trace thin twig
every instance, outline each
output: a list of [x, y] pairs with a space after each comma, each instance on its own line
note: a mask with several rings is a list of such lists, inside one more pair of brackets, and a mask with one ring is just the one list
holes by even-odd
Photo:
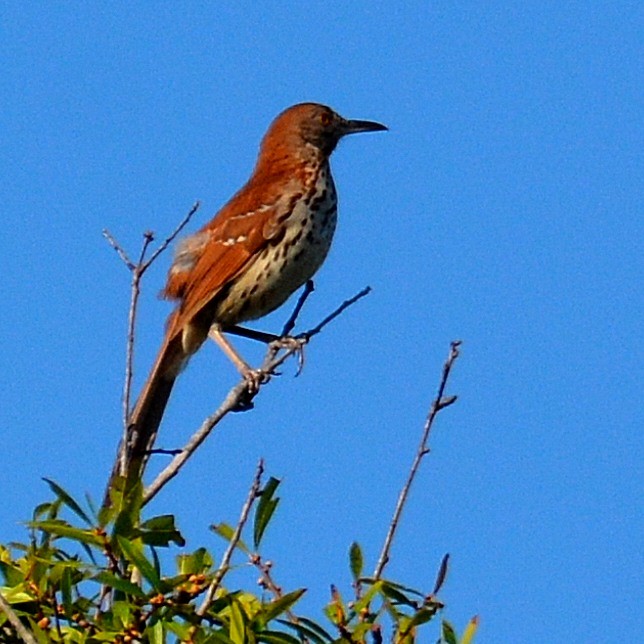
[[125, 470], [126, 451], [125, 447], [128, 443], [130, 430], [129, 422], [131, 403], [131, 394], [133, 375], [134, 349], [136, 322], [141, 279], [146, 271], [151, 265], [169, 246], [188, 223], [200, 206], [200, 202], [196, 201], [178, 225], [165, 239], [146, 261], [145, 257], [150, 245], [154, 240], [154, 233], [148, 230], [143, 234], [144, 239], [136, 264], [131, 260], [126, 252], [106, 228], [102, 232], [103, 236], [116, 252], [132, 273], [129, 310], [128, 315], [125, 368], [125, 374], [122, 398], [123, 432], [123, 438], [119, 447], [115, 469], [122, 474]]
[[254, 502], [259, 494], [264, 467], [263, 459], [260, 459], [256, 471], [250, 490], [241, 512], [239, 520], [218, 568], [209, 587], [205, 597], [196, 612], [198, 616], [203, 617], [212, 603], [216, 592], [224, 576], [228, 570], [231, 558], [238, 543]]
[[[125, 368], [125, 376], [122, 400], [123, 418], [123, 440], [127, 441], [128, 437], [132, 380], [133, 376], [133, 367], [136, 321], [138, 309], [138, 302], [140, 295], [140, 283], [142, 275], [141, 266], [148, 248], [154, 239], [154, 234], [150, 231], [146, 231], [143, 236], [143, 241], [138, 261], [132, 272], [130, 302], [128, 315]], [[121, 474], [125, 463], [121, 462]]]
[[[270, 561], [263, 561], [259, 554], [250, 554], [250, 561], [260, 572], [261, 576], [259, 582], [261, 586], [269, 590], [273, 595], [275, 599], [281, 599], [283, 595], [281, 587], [277, 585], [272, 576], [271, 571], [272, 565]], [[290, 608], [286, 612], [289, 621], [294, 624], [299, 624], [299, 620], [295, 614]]]
[[456, 396], [444, 397], [444, 393], [452, 367], [459, 354], [460, 341], [451, 341], [450, 350], [447, 358], [443, 366], [442, 374], [437, 393], [432, 403], [424, 425], [422, 437], [406, 481], [400, 493], [378, 562], [373, 575], [376, 580], [380, 578], [389, 559], [389, 554], [394, 537], [399, 524], [400, 517], [423, 457], [430, 452], [427, 443], [434, 420], [439, 411], [452, 404], [457, 400]]
[[2, 593], [0, 591], [0, 608], [5, 614], [8, 620], [11, 624], [22, 641], [26, 644], [38, 644], [34, 635], [24, 626], [15, 612]]
[[[160, 473], [144, 492], [143, 503], [147, 504], [170, 480], [176, 476], [187, 461], [213, 430], [229, 412], [239, 410], [243, 403], [248, 404], [249, 393], [247, 380], [243, 379], [231, 389], [222, 403], [216, 411], [205, 419], [184, 447]], [[259, 372], [267, 377], [266, 381], [260, 383], [257, 390], [256, 395], [268, 381], [277, 368], [282, 364], [292, 355], [298, 353], [301, 349], [301, 345], [296, 344], [286, 347], [279, 356], [280, 347], [274, 344], [269, 347]], [[371, 289], [367, 287], [355, 296], [344, 302], [312, 330], [300, 334], [299, 338], [304, 342], [318, 334], [341, 313], [368, 293]]]
[[315, 289], [313, 280], [308, 279], [303, 290], [299, 297], [295, 307], [292, 313], [286, 322], [282, 330], [281, 337], [287, 337], [293, 329], [296, 323], [298, 317], [305, 303], [310, 295]]
[[107, 229], [103, 229], [102, 234], [112, 248], [116, 251], [120, 258], [125, 264], [130, 271], [134, 270], [136, 266], [130, 259], [127, 254], [124, 250], [112, 235]]
[[301, 334], [301, 337], [305, 338], [307, 341], [319, 333], [332, 321], [341, 314], [348, 308], [367, 295], [372, 291], [371, 287], [367, 286], [354, 296], [345, 301], [334, 311], [325, 318], [314, 328]]
[[174, 230], [161, 244], [152, 254], [146, 262], [140, 264], [140, 272], [141, 276], [157, 258], [160, 254], [164, 252], [190, 221], [201, 205], [199, 201], [196, 201], [183, 219]]

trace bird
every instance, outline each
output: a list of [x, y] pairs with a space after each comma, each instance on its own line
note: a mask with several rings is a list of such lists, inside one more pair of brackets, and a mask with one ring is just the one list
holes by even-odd
[[129, 444], [124, 447], [126, 456], [120, 472], [129, 480], [139, 479], [156, 436], [175, 381], [189, 359], [209, 337], [215, 340], [244, 376], [252, 383], [253, 373], [224, 335], [226, 330], [241, 323], [261, 318], [279, 307], [320, 268], [328, 253], [335, 232], [337, 216], [337, 194], [328, 160], [341, 138], [351, 134], [388, 130], [386, 126], [373, 121], [345, 119], [326, 105], [310, 102], [296, 104], [282, 111], [271, 124], [262, 140], [254, 170], [245, 185], [197, 232], [178, 243], [162, 296], [177, 303], [169, 317], [160, 350], [129, 418]]

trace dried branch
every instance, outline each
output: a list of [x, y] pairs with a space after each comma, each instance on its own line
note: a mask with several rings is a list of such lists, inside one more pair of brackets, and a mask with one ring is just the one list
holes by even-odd
[[450, 350], [447, 358], [443, 366], [442, 374], [437, 393], [432, 403], [424, 425], [422, 436], [417, 452], [412, 463], [408, 477], [400, 493], [378, 562], [373, 575], [376, 580], [380, 578], [389, 559], [389, 555], [392, 543], [399, 524], [400, 517], [407, 500], [411, 486], [417, 474], [421, 462], [424, 456], [429, 453], [428, 440], [436, 415], [443, 409], [456, 401], [456, 396], [444, 397], [444, 393], [453, 364], [459, 356], [459, 348], [462, 341], [451, 341]]
[[260, 458], [250, 490], [241, 512], [239, 520], [218, 568], [209, 587], [205, 597], [196, 612], [198, 616], [203, 617], [212, 603], [216, 592], [224, 576], [228, 570], [231, 558], [238, 543], [252, 507], [259, 494], [261, 485], [261, 480], [264, 470], [264, 461]]
[[159, 256], [172, 242], [188, 223], [201, 205], [197, 200], [176, 228], [172, 231], [152, 254], [149, 259], [145, 259], [146, 254], [155, 237], [153, 231], [146, 231], [143, 235], [143, 243], [136, 263], [132, 262], [128, 255], [110, 232], [106, 228], [102, 232], [103, 236], [116, 252], [131, 272], [130, 304], [128, 314], [125, 369], [125, 375], [122, 398], [123, 430], [123, 436], [117, 457], [116, 470], [123, 474], [125, 470], [125, 460], [126, 452], [125, 447], [128, 443], [130, 429], [129, 422], [131, 407], [131, 393], [133, 374], [134, 348], [136, 323], [140, 293], [140, 282], [145, 272]]
[[8, 620], [15, 630], [19, 638], [26, 644], [38, 644], [34, 635], [29, 631], [26, 628], [22, 623], [17, 615], [2, 593], [0, 591], [0, 608], [5, 614]]
[[308, 279], [303, 290], [299, 297], [295, 307], [292, 313], [286, 322], [282, 330], [281, 337], [288, 337], [295, 326], [298, 317], [305, 303], [310, 295], [315, 289], [313, 280]]
[[[125, 371], [124, 387], [122, 399], [124, 440], [127, 440], [127, 436], [129, 423], [131, 392], [131, 388], [133, 375], [133, 366], [136, 320], [138, 309], [138, 302], [140, 295], [140, 283], [142, 275], [141, 266], [148, 248], [154, 239], [154, 234], [150, 231], [146, 231], [143, 236], [143, 241], [138, 260], [132, 271], [130, 298], [130, 304], [128, 314]], [[120, 468], [122, 472], [124, 463], [121, 463]]]
[[140, 271], [141, 275], [146, 271], [153, 262], [157, 259], [159, 255], [165, 251], [168, 247], [176, 238], [189, 222], [201, 205], [199, 201], [196, 201], [192, 207], [175, 229], [161, 244], [152, 254], [150, 258], [144, 263], [141, 262], [141, 267]]
[[271, 376], [276, 373], [276, 369], [288, 359], [291, 355], [300, 353], [303, 345], [320, 332], [350, 306], [369, 293], [371, 288], [367, 287], [355, 296], [345, 301], [319, 324], [311, 330], [296, 336], [300, 341], [284, 345], [277, 342], [270, 345], [263, 362], [258, 371], [265, 378], [258, 378], [258, 388], [253, 394], [249, 394], [248, 381], [244, 378], [234, 386], [229, 392], [221, 405], [213, 414], [206, 418], [184, 447], [160, 473], [152, 483], [144, 492], [143, 503], [147, 504], [169, 481], [177, 475], [186, 462], [214, 429], [229, 412], [252, 408], [251, 400], [269, 381]]
[[107, 229], [103, 229], [102, 234], [112, 248], [116, 251], [120, 258], [125, 264], [128, 269], [132, 271], [137, 267], [130, 259], [125, 251]]
[[371, 287], [367, 286], [354, 296], [343, 302], [339, 307], [320, 322], [317, 326], [310, 330], [301, 334], [300, 336], [308, 341], [313, 337], [318, 334], [332, 321], [341, 314], [348, 308], [367, 295], [372, 291]]

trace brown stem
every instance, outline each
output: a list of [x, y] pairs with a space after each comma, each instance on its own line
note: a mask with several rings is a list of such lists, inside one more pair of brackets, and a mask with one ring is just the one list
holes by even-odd
[[397, 530], [402, 512], [408, 498], [411, 486], [417, 474], [421, 462], [424, 456], [430, 452], [427, 444], [434, 420], [438, 412], [456, 401], [456, 396], [444, 397], [444, 393], [452, 367], [459, 354], [460, 341], [451, 341], [450, 350], [447, 358], [443, 366], [442, 374], [437, 393], [432, 403], [424, 425], [421, 440], [406, 481], [400, 493], [378, 562], [373, 575], [376, 580], [380, 578], [389, 559], [389, 554], [394, 537]]
[[264, 461], [260, 458], [250, 490], [241, 512], [239, 520], [218, 568], [209, 587], [205, 597], [196, 612], [198, 616], [203, 617], [212, 603], [216, 592], [224, 576], [228, 570], [231, 558], [238, 543], [252, 507], [259, 493], [261, 485], [261, 480], [264, 470]]

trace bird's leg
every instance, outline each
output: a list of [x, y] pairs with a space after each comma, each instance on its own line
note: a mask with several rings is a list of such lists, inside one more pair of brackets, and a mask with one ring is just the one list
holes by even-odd
[[[288, 350], [292, 348], [298, 357], [298, 365], [297, 376], [301, 372], [304, 364], [304, 346], [307, 340], [303, 337], [287, 335], [281, 336], [274, 334], [234, 325], [221, 329], [221, 331], [267, 344], [272, 344], [278, 349]], [[229, 346], [232, 350], [232, 346], [228, 343]]]
[[222, 332], [228, 333], [267, 344], [280, 340], [280, 336], [270, 333], [247, 328], [235, 325], [223, 327]]
[[259, 370], [254, 370], [247, 364], [225, 336], [220, 324], [215, 323], [210, 327], [208, 335], [211, 339], [215, 341], [224, 353], [232, 362], [243, 377], [247, 380], [251, 393], [256, 393], [261, 385], [267, 378], [266, 374]]

